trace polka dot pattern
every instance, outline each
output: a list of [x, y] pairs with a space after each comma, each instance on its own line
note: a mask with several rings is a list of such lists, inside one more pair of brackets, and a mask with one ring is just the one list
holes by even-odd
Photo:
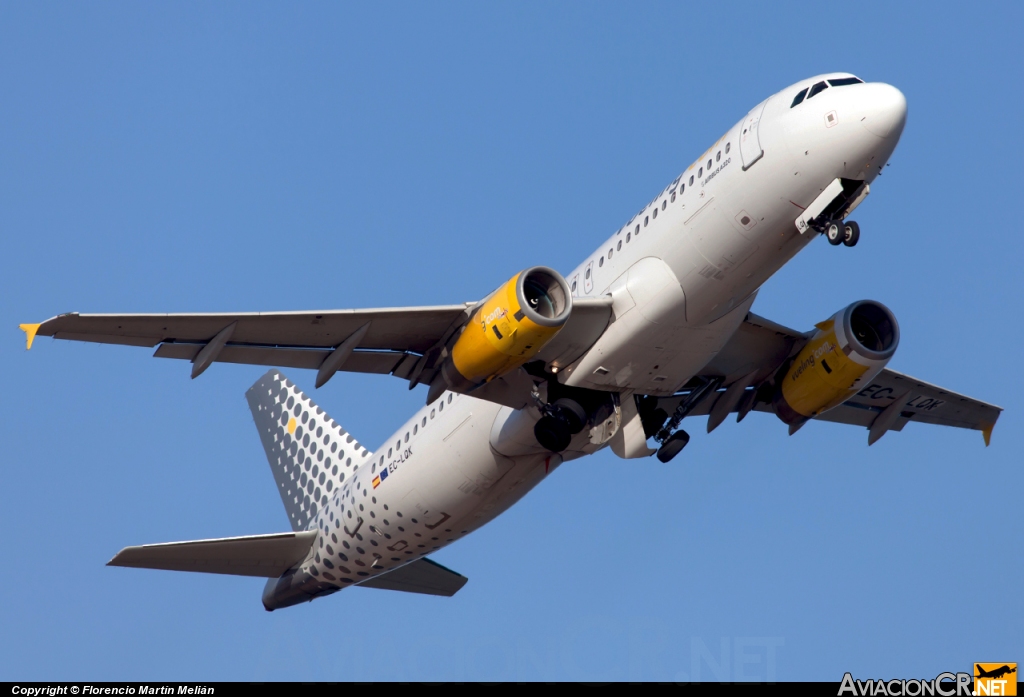
[[[466, 527], [457, 511], [427, 509], [419, 500], [407, 499], [408, 489], [398, 486], [400, 480], [389, 480], [387, 487], [377, 490], [372, 485], [384, 462], [380, 462], [282, 374], [272, 369], [245, 393], [293, 529], [319, 531], [306, 557], [274, 584], [270, 597], [274, 606], [283, 607], [326, 595], [382, 575], [413, 562], [466, 535], [478, 522]], [[447, 392], [435, 404], [424, 407], [381, 446], [379, 453], [417, 447], [416, 442], [435, 428], [450, 429], [442, 415], [452, 415], [456, 422], [464, 417], [452, 409], [458, 396]], [[432, 467], [434, 458], [402, 461], [405, 468]], [[482, 509], [488, 519], [496, 514], [491, 503]], [[510, 498], [510, 503], [523, 495], [519, 492]]]
[[277, 370], [270, 370], [246, 392], [246, 397], [293, 530], [306, 530], [326, 506], [332, 494], [349, 479], [359, 466], [369, 461], [373, 455]]

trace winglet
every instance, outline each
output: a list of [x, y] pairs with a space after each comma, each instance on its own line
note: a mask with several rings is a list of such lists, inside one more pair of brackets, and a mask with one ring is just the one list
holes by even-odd
[[32, 346], [34, 339], [41, 324], [20, 324], [18, 327], [26, 333], [26, 350], [30, 350]]
[[990, 446], [991, 436], [992, 432], [995, 424], [982, 424], [982, 431], [986, 447]]

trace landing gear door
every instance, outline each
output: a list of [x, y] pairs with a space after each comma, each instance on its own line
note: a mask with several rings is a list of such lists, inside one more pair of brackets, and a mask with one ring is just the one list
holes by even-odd
[[745, 171], [755, 164], [764, 154], [759, 140], [759, 125], [767, 100], [753, 109], [742, 122], [739, 137], [739, 144], [743, 170]]

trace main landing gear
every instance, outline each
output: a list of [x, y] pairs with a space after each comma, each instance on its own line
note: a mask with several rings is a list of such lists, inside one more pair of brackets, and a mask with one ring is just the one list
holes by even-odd
[[839, 220], [825, 222], [823, 229], [823, 233], [830, 244], [836, 246], [842, 244], [848, 247], [852, 247], [856, 245], [859, 240], [860, 234], [860, 229], [858, 223], [851, 221], [846, 222]]
[[[686, 395], [682, 397], [673, 415], [653, 436], [661, 444], [657, 452], [657, 459], [663, 463], [671, 461], [688, 444], [690, 437], [687, 432], [679, 428], [681, 421], [706, 398], [710, 395], [715, 393], [724, 380], [720, 376], [710, 378], [694, 378], [697, 382]], [[664, 410], [658, 409], [658, 416], [665, 414]]]
[[669, 436], [657, 451], [656, 456], [661, 463], [666, 463], [673, 459], [689, 442], [690, 438], [686, 431], [679, 429]]
[[557, 400], [552, 404], [545, 404], [541, 406], [543, 416], [536, 424], [534, 428], [534, 435], [538, 442], [546, 449], [553, 452], [561, 452], [567, 449], [573, 436], [581, 432], [587, 422], [587, 413], [580, 404], [571, 399], [563, 398]]

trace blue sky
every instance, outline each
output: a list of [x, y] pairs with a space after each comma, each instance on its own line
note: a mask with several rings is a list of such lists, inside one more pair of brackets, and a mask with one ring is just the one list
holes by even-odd
[[[1017, 3], [780, 3], [552, 3], [56, 4], [0, 1], [0, 358], [8, 371], [0, 411], [5, 485], [0, 488], [0, 679], [496, 679], [543, 680], [840, 679], [846, 670], [858, 677], [927, 677], [982, 661], [1024, 661], [1021, 541], [1021, 273], [1022, 59], [1017, 35], [1024, 13]], [[288, 310], [452, 303], [477, 299], [522, 267], [542, 263], [567, 272], [759, 100], [798, 79], [836, 69], [897, 85], [909, 99], [909, 121], [892, 163], [856, 215], [864, 233], [855, 250], [814, 243], [764, 286], [754, 311], [803, 330], [855, 299], [874, 298], [894, 309], [903, 332], [893, 368], [1006, 407], [987, 450], [979, 434], [912, 425], [868, 448], [864, 430], [815, 422], [790, 438], [783, 423], [760, 413], [705, 435], [703, 419], [686, 422], [694, 441], [675, 462], [621, 461], [609, 452], [565, 466], [499, 519], [434, 558], [471, 578], [456, 598], [441, 599], [357, 589], [276, 613], [262, 610], [260, 580], [104, 567], [115, 551], [128, 544], [281, 531], [288, 525], [242, 395], [262, 369], [219, 364], [191, 382], [187, 363], [152, 359], [148, 350], [39, 340], [29, 354], [17, 325], [65, 312]], [[425, 397], [394, 378], [339, 375], [313, 398], [368, 445], [382, 441]], [[289, 376], [311, 394], [314, 374], [291, 369]]]

